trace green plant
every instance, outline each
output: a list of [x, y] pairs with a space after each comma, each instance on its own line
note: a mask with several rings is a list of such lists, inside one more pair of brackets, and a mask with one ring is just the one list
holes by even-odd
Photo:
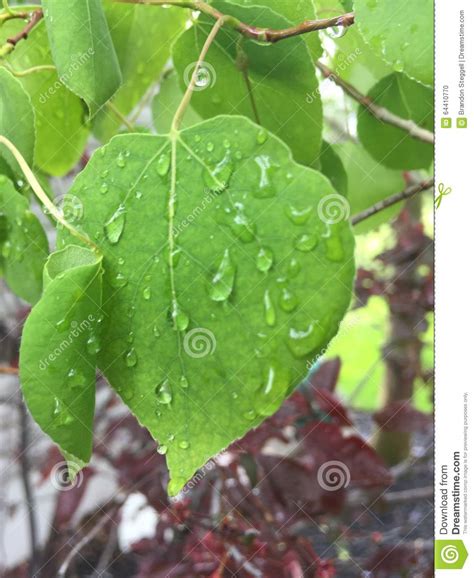
[[[327, 347], [351, 303], [354, 272], [354, 229], [375, 224], [374, 215], [385, 221], [400, 209], [400, 202], [433, 186], [428, 171], [433, 157], [432, 62], [418, 47], [432, 41], [432, 3], [426, 0], [414, 12], [405, 1], [395, 8], [386, 0], [356, 0], [353, 12], [317, 20], [313, 0], [302, 1], [295, 12], [291, 3], [260, 0], [257, 6], [245, 0], [202, 2], [117, 2], [86, 0], [69, 5], [58, 0], [43, 0], [42, 6], [5, 8], [0, 14], [0, 116], [2, 227], [2, 268], [10, 288], [35, 305], [24, 326], [19, 373], [25, 398], [34, 419], [76, 466], [87, 464], [92, 452], [96, 368], [101, 371], [141, 423], [159, 443], [171, 471], [170, 493], [175, 495], [204, 462], [272, 414], [305, 377], [308, 365]], [[346, 142], [335, 148], [323, 142], [323, 105], [314, 66], [322, 51], [316, 32], [325, 29], [336, 49], [336, 74], [319, 62], [318, 67], [358, 103], [359, 143]], [[78, 163], [91, 130], [105, 143], [93, 155], [59, 206], [40, 183], [41, 175], [63, 175]], [[167, 97], [174, 114], [163, 115], [164, 89], [153, 104], [162, 134], [140, 134], [131, 113], [162, 72], [161, 88], [173, 81]], [[357, 65], [358, 52], [351, 57], [337, 47], [356, 26], [361, 37], [359, 52], [383, 72], [366, 97], [353, 87], [350, 70]], [[58, 225], [57, 251], [48, 256], [45, 235], [37, 218], [28, 210], [31, 190]], [[401, 170], [424, 170], [404, 191]], [[406, 28], [416, 27], [412, 42], [405, 40]], [[172, 4], [169, 9], [139, 4]], [[173, 71], [163, 70], [172, 55]], [[398, 23], [385, 32], [388, 18]]]

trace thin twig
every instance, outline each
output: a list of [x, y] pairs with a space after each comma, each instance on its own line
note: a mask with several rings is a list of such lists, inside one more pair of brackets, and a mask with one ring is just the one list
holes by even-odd
[[394, 114], [387, 109], [376, 104], [368, 97], [359, 92], [356, 88], [344, 80], [320, 61], [316, 61], [316, 66], [322, 72], [323, 76], [330, 79], [336, 84], [343, 89], [343, 91], [360, 104], [371, 114], [380, 121], [389, 124], [405, 131], [411, 136], [419, 140], [430, 144], [434, 144], [434, 133], [421, 127], [411, 120], [402, 118]]
[[418, 193], [429, 189], [434, 186], [434, 179], [433, 178], [423, 181], [409, 187], [403, 191], [393, 195], [379, 202], [358, 214], [352, 218], [352, 225], [356, 225], [383, 210], [398, 203], [398, 202], [409, 199]]
[[30, 465], [28, 452], [28, 448], [30, 444], [28, 426], [28, 415], [24, 404], [20, 404], [19, 408], [20, 414], [20, 425], [21, 429], [20, 446], [20, 457], [19, 457], [21, 473], [21, 477], [27, 506], [28, 514], [30, 542], [30, 552], [29, 575], [32, 577], [36, 576], [36, 571], [38, 563], [37, 556], [38, 546], [38, 534], [35, 509], [36, 511], [34, 496], [31, 486], [30, 473]]
[[105, 512], [100, 518], [98, 522], [94, 525], [90, 531], [84, 535], [82, 539], [73, 547], [66, 557], [57, 574], [57, 578], [64, 578], [69, 567], [72, 561], [76, 556], [86, 545], [90, 543], [109, 521], [113, 521], [113, 517], [118, 510], [120, 506], [116, 506], [110, 513]]
[[98, 250], [97, 246], [86, 236], [81, 233], [71, 224], [65, 219], [61, 211], [53, 203], [43, 189], [21, 153], [11, 141], [2, 135], [0, 135], [0, 145], [4, 145], [10, 152], [13, 155], [31, 188], [39, 200], [54, 218], [59, 223], [68, 229], [74, 236], [93, 249]]
[[40, 22], [43, 17], [43, 11], [40, 9], [32, 12], [28, 22], [25, 26], [19, 33], [12, 37], [8, 38], [5, 44], [0, 47], [0, 58], [5, 57], [14, 50], [16, 46], [21, 40], [25, 40], [28, 36], [32, 29]]
[[121, 122], [129, 131], [134, 132], [136, 130], [133, 124], [125, 117], [112, 101], [108, 101], [106, 105], [110, 110]]
[[17, 77], [23, 77], [27, 76], [31, 74], [42, 72], [54, 72], [58, 69], [53, 65], [40, 65], [36, 66], [26, 69], [21, 70], [17, 70], [12, 67], [9, 62], [5, 61], [3, 64], [4, 67], [8, 69], [10, 73]]
[[[353, 12], [325, 19], [308, 20], [298, 25], [280, 30], [251, 26], [240, 21], [233, 17], [226, 17], [226, 23], [248, 38], [262, 42], [273, 43], [296, 36], [320, 30], [335, 27], [348, 27], [354, 24], [355, 17]], [[222, 19], [225, 15], [214, 7], [202, 1], [197, 0], [193, 2], [188, 1], [168, 0], [115, 0], [116, 2], [125, 3], [153, 5], [170, 5], [200, 11], [207, 14], [217, 20]]]

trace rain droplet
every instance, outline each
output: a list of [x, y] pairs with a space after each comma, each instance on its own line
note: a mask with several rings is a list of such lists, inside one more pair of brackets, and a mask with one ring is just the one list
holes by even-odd
[[117, 166], [120, 168], [124, 168], [126, 165], [126, 161], [123, 153], [120, 153], [117, 158], [116, 161]]
[[86, 344], [88, 353], [91, 355], [96, 355], [100, 350], [100, 343], [96, 335], [92, 333], [89, 337]]
[[221, 192], [227, 187], [234, 170], [234, 166], [232, 161], [230, 152], [228, 150], [224, 157], [215, 167], [211, 172], [206, 168], [203, 169], [203, 177], [206, 184], [213, 192]]
[[156, 338], [159, 338], [161, 335], [161, 333], [159, 329], [158, 325], [155, 324], [153, 328], [153, 333]]
[[249, 410], [244, 414], [244, 418], [248, 421], [253, 421], [256, 417], [256, 412], [253, 410]]
[[157, 451], [161, 455], [165, 455], [167, 453], [168, 449], [169, 448], [165, 445], [160, 445], [160, 446]]
[[206, 146], [206, 150], [209, 152], [212, 152], [214, 149], [215, 148], [214, 143], [210, 142], [208, 142]]
[[171, 163], [170, 153], [163, 153], [159, 158], [156, 165], [156, 169], [158, 174], [163, 177], [167, 175], [169, 171]]
[[274, 259], [272, 251], [269, 248], [261, 247], [258, 253], [257, 258], [257, 269], [262, 272], [265, 273], [269, 271], [273, 264]]
[[291, 351], [295, 357], [302, 358], [318, 350], [323, 345], [324, 336], [322, 328], [314, 323], [311, 323], [305, 330], [290, 329], [289, 336], [289, 340], [288, 344]]
[[186, 331], [189, 325], [190, 320], [188, 315], [181, 308], [177, 302], [174, 302], [172, 312], [172, 316], [175, 326], [178, 331]]
[[123, 273], [119, 272], [112, 278], [111, 283], [113, 287], [120, 288], [126, 286], [128, 282], [127, 278]]
[[210, 298], [214, 301], [218, 302], [227, 300], [231, 294], [234, 286], [235, 276], [235, 267], [231, 259], [229, 250], [227, 248], [225, 251], [217, 272], [211, 280], [212, 285], [210, 291]]
[[149, 300], [151, 299], [151, 288], [149, 287], [145, 287], [143, 291], [143, 295], [144, 299], [148, 301]]
[[264, 302], [265, 320], [267, 324], [271, 327], [275, 326], [276, 320], [276, 313], [271, 297], [269, 290], [267, 289], [264, 295]]
[[308, 252], [312, 250], [317, 246], [318, 242], [318, 237], [314, 234], [303, 234], [296, 240], [295, 245], [296, 249], [302, 252]]
[[102, 194], [106, 194], [107, 193], [109, 189], [108, 184], [104, 182], [101, 186], [100, 191]]
[[287, 273], [288, 277], [293, 278], [297, 276], [301, 270], [301, 266], [299, 262], [296, 258], [292, 258], [290, 262], [287, 267]]
[[188, 388], [189, 384], [188, 380], [185, 376], [181, 376], [180, 381], [180, 386], [185, 389]]
[[291, 312], [295, 310], [298, 305], [298, 300], [296, 296], [290, 291], [286, 288], [283, 288], [282, 291], [279, 302], [280, 307], [286, 312]]
[[342, 25], [338, 25], [340, 26], [335, 26], [325, 29], [326, 34], [330, 37], [330, 38], [335, 39], [343, 37], [346, 33], [347, 31], [347, 27]]
[[125, 362], [127, 366], [131, 368], [136, 366], [138, 360], [136, 352], [134, 348], [131, 348], [125, 355]]
[[298, 225], [302, 225], [306, 223], [309, 219], [313, 211], [313, 207], [310, 206], [303, 209], [299, 209], [291, 205], [286, 207], [285, 212], [288, 217], [294, 224]]
[[253, 191], [254, 196], [257, 198], [271, 198], [277, 194], [272, 182], [272, 176], [277, 167], [272, 164], [270, 157], [266, 155], [255, 157], [255, 161], [260, 169], [260, 179], [258, 188]]
[[185, 440], [179, 442], [179, 447], [184, 450], [188, 449], [190, 446], [189, 442]]
[[111, 244], [117, 244], [121, 237], [125, 226], [126, 212], [124, 206], [120, 205], [116, 212], [112, 216], [107, 222], [104, 227], [105, 233], [108, 240]]
[[155, 390], [158, 403], [164, 405], [170, 405], [172, 401], [172, 394], [168, 379], [167, 379], [157, 386]]
[[255, 226], [250, 222], [245, 213], [243, 205], [240, 203], [235, 203], [236, 213], [230, 226], [235, 235], [243, 242], [246, 243], [252, 242], [255, 238]]

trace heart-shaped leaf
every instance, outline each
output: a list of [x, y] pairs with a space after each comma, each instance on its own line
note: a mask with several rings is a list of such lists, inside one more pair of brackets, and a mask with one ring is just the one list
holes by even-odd
[[[170, 493], [175, 494], [204, 462], [274, 412], [305, 375], [310, 364], [334, 335], [350, 301], [354, 270], [353, 237], [347, 218], [346, 204], [323, 175], [295, 163], [284, 143], [243, 117], [219, 117], [170, 136], [130, 135], [118, 136], [93, 157], [70, 190], [83, 204], [82, 230], [99, 246], [104, 255], [103, 339], [98, 358], [99, 367], [130, 409], [159, 442], [171, 471]], [[74, 239], [63, 229], [59, 239], [63, 246]], [[327, 204], [339, 203], [342, 213], [326, 212]], [[64, 376], [74, 366], [62, 365]]]

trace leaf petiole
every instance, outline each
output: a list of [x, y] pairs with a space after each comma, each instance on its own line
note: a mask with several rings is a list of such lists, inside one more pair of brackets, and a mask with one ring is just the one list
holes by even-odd
[[76, 229], [66, 220], [61, 212], [50, 199], [43, 189], [20, 152], [10, 140], [2, 135], [0, 135], [0, 143], [6, 147], [14, 157], [18, 164], [21, 170], [36, 196], [44, 206], [55, 219], [59, 223], [65, 227], [77, 238], [90, 247], [95, 251], [99, 251], [98, 247], [86, 236], [81, 233]]

